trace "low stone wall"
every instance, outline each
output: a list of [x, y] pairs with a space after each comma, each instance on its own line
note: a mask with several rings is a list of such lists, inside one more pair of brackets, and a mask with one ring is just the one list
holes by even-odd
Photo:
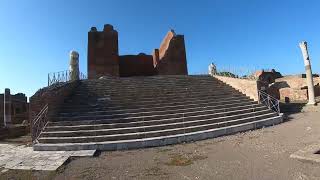
[[[301, 78], [293, 76], [284, 76], [286, 77], [276, 79], [276, 83], [279, 83], [280, 85], [296, 89], [301, 89], [303, 87], [307, 87], [307, 82], [306, 78]], [[320, 84], [320, 78], [318, 77], [314, 77], [313, 79], [315, 87], [316, 86], [318, 85], [316, 84]], [[283, 84], [280, 84], [281, 83]]]
[[46, 104], [48, 104], [48, 116], [55, 113], [55, 112], [67, 97], [70, 96], [74, 89], [79, 85], [80, 81], [74, 81], [72, 82], [55, 84], [51, 86], [43, 88], [39, 90], [31, 97], [30, 98], [29, 111], [29, 115], [31, 132], [33, 132], [33, 126], [34, 122], [33, 122], [35, 118]]
[[29, 133], [29, 129], [30, 129], [28, 125], [14, 125], [10, 127], [0, 127], [0, 140], [8, 138], [13, 138], [25, 135]]
[[280, 100], [288, 102], [305, 101], [309, 100], [308, 99], [308, 93], [307, 89], [303, 89], [299, 90], [300, 89], [286, 88], [281, 88], [280, 90], [279, 88]]
[[256, 101], [258, 101], [258, 82], [254, 80], [244, 79], [234, 78], [222, 76], [218, 76], [216, 75], [212, 77], [214, 77], [227, 84], [231, 86], [247, 96], [248, 96]]
[[[269, 94], [271, 94], [276, 97], [282, 101], [287, 102], [307, 102], [308, 100], [308, 92], [306, 78], [302, 78], [298, 76], [284, 76], [286, 77], [276, 79], [276, 82], [274, 83], [269, 86], [268, 91], [273, 92]], [[319, 87], [320, 82], [320, 78], [318, 77], [314, 77], [313, 80], [314, 80], [314, 84], [315, 96], [320, 96], [320, 85]]]

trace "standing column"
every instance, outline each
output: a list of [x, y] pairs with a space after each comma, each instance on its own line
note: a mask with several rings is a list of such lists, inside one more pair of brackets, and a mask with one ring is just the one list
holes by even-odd
[[5, 89], [4, 100], [4, 125], [5, 127], [10, 126], [12, 121], [11, 120], [11, 98], [10, 89], [8, 88]]
[[303, 55], [305, 67], [306, 73], [306, 77], [308, 88], [308, 96], [309, 100], [308, 104], [310, 105], [314, 105], [316, 104], [315, 99], [314, 90], [314, 86], [312, 72], [310, 60], [307, 47], [307, 42], [304, 41], [299, 44], [299, 45], [301, 49]]
[[215, 65], [212, 63], [208, 66], [209, 73], [208, 71], [209, 75], [213, 76], [217, 74], [217, 70]]
[[70, 54], [70, 64], [69, 68], [70, 72], [70, 79], [71, 81], [78, 80], [79, 80], [79, 56], [78, 52], [74, 51], [71, 51]]

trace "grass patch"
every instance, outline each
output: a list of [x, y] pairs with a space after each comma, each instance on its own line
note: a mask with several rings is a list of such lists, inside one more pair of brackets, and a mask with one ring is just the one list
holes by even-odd
[[192, 164], [196, 161], [201, 160], [203, 160], [207, 158], [207, 156], [199, 154], [188, 153], [186, 154], [171, 154], [170, 157], [171, 155], [169, 162], [165, 163], [166, 165], [171, 166], [187, 166]]
[[166, 165], [171, 166], [187, 166], [192, 164], [193, 163], [192, 159], [185, 157], [181, 155], [175, 155], [174, 157], [173, 155], [168, 163], [165, 163]]
[[172, 149], [166, 148], [161, 148], [157, 150], [157, 153], [164, 153], [172, 151]]
[[209, 157], [205, 156], [206, 155], [193, 155], [192, 158], [193, 161], [202, 160], [203, 160]]

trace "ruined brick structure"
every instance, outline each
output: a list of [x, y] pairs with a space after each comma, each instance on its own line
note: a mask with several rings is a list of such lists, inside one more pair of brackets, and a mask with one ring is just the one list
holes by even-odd
[[282, 77], [281, 73], [276, 71], [273, 69], [269, 70], [262, 70], [256, 71], [253, 75], [255, 78], [256, 79], [260, 81], [264, 82], [268, 84], [274, 83], [277, 78], [281, 78]]
[[188, 75], [187, 66], [185, 44], [183, 35], [176, 35], [173, 30], [169, 31], [161, 44], [159, 49], [154, 49], [152, 56], [141, 53], [137, 55], [119, 55], [118, 42], [118, 32], [114, 29], [112, 25], [107, 24], [104, 27], [103, 31], [99, 31], [93, 26], [88, 34], [88, 78], [92, 79], [107, 75], [124, 77], [133, 76], [167, 75]]
[[[305, 75], [301, 74], [299, 75], [285, 76], [281, 78], [277, 78], [274, 83], [270, 85], [268, 89], [268, 93], [277, 98], [283, 101], [288, 102], [303, 102], [308, 100], [308, 89]], [[314, 83], [314, 92], [316, 97], [320, 95], [320, 78], [315, 76], [313, 79]]]
[[[23, 122], [23, 120], [28, 120], [28, 107], [29, 105], [27, 101], [27, 97], [22, 93], [17, 93], [19, 94], [11, 95], [11, 118], [12, 124], [19, 124]], [[4, 124], [4, 94], [0, 94], [0, 126], [3, 126]]]

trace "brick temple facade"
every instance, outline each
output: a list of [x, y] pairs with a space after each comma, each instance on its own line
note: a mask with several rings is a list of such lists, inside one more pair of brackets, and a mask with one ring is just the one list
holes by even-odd
[[178, 35], [172, 30], [168, 32], [158, 49], [154, 49], [152, 55], [141, 53], [137, 55], [119, 55], [118, 32], [114, 29], [112, 25], [106, 24], [104, 27], [103, 31], [97, 31], [96, 27], [92, 27], [88, 34], [88, 78], [93, 79], [108, 75], [113, 76], [125, 77], [134, 76], [168, 75], [188, 75], [187, 65], [185, 44], [183, 35]]

